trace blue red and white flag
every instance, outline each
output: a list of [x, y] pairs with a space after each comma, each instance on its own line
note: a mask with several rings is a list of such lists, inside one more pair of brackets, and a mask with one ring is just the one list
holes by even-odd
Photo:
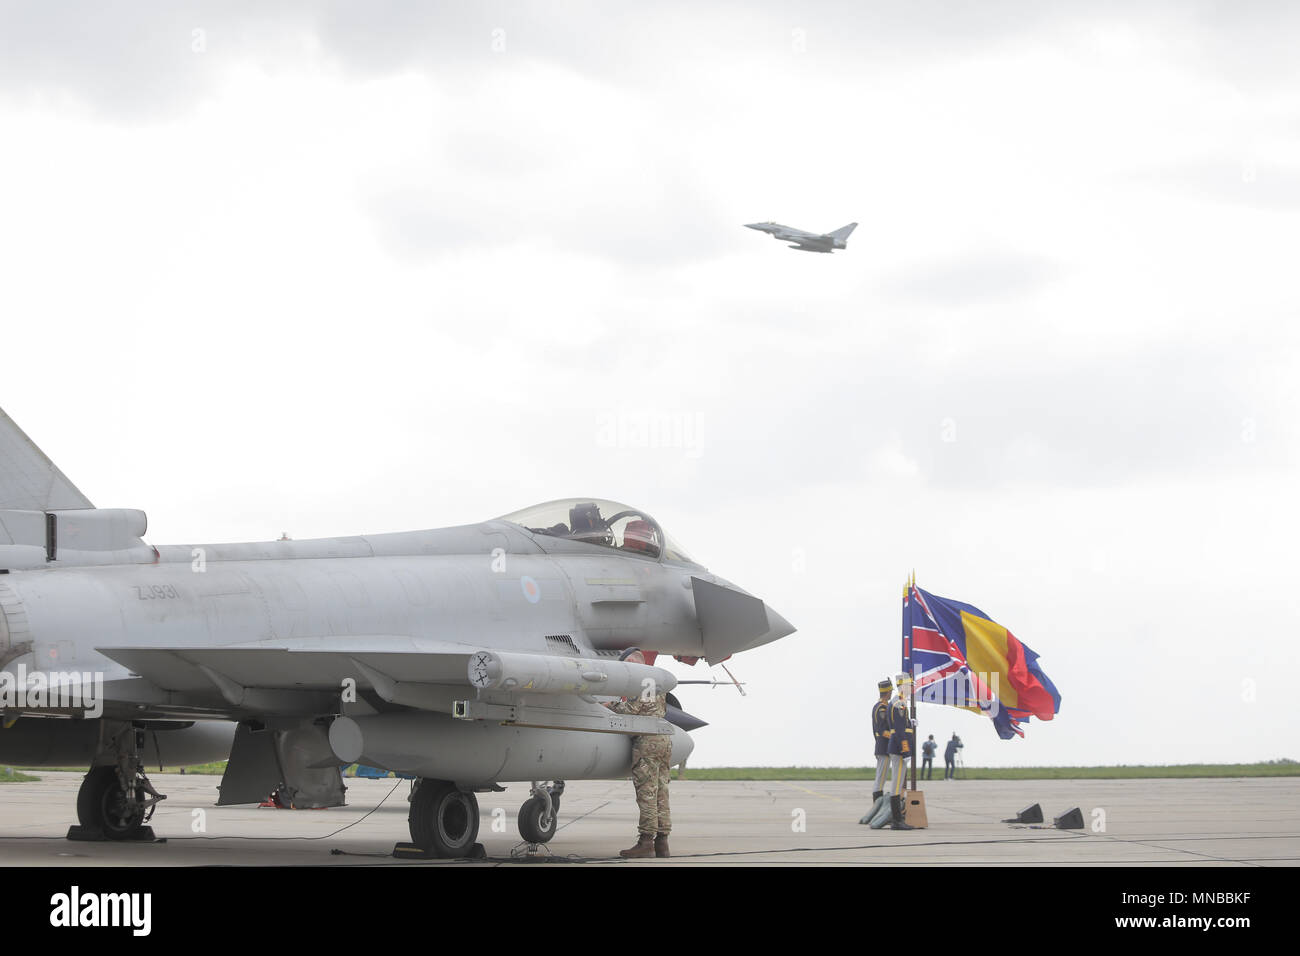
[[1061, 695], [1037, 663], [1038, 655], [976, 607], [923, 592], [912, 579], [904, 590], [902, 656], [903, 671], [913, 675], [916, 701], [956, 706], [990, 716], [1001, 739], [1025, 735], [1020, 725], [1031, 717], [1049, 721], [1059, 712]]

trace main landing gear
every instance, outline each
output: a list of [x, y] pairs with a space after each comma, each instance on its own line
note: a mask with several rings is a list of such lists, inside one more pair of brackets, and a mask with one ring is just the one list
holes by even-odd
[[479, 826], [479, 809], [475, 793], [460, 790], [452, 781], [421, 778], [416, 781], [411, 795], [408, 821], [412, 843], [427, 856], [446, 858], [470, 857], [475, 847]]
[[100, 757], [114, 756], [114, 763], [103, 763], [92, 766], [84, 778], [77, 796], [77, 813], [79, 824], [70, 828], [67, 835], [68, 840], [91, 841], [123, 841], [152, 842], [155, 838], [152, 828], [147, 825], [160, 801], [167, 798], [156, 791], [145, 773], [139, 753], [143, 749], [145, 730], [127, 727], [109, 740], [109, 752]]

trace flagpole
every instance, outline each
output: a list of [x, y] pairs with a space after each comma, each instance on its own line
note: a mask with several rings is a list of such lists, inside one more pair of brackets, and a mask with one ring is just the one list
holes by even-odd
[[[919, 740], [919, 730], [916, 726], [916, 690], [914, 668], [909, 657], [908, 663], [913, 679], [911, 698], [911, 717], [914, 729], [913, 745], [911, 749], [911, 788], [914, 792], [917, 788], [916, 779], [916, 750]], [[910, 588], [915, 588], [915, 575], [912, 571]]]

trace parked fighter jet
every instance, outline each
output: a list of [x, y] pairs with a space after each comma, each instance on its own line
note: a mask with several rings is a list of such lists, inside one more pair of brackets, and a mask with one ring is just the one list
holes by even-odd
[[745, 227], [768, 233], [778, 240], [791, 243], [790, 248], [802, 251], [829, 253], [836, 249], [846, 249], [848, 238], [858, 224], [854, 222], [827, 234], [816, 234], [771, 222], [747, 224]]
[[[145, 775], [145, 763], [179, 765], [230, 757], [217, 805], [259, 802], [273, 791], [296, 808], [343, 804], [340, 765], [355, 762], [416, 776], [408, 818], [412, 841], [429, 853], [453, 858], [471, 852], [480, 826], [476, 794], [516, 780], [533, 783], [517, 822], [525, 840], [545, 843], [553, 834], [565, 779], [619, 778], [631, 772], [631, 735], [670, 735], [675, 763], [691, 752], [691, 718], [673, 707], [669, 720], [612, 713], [599, 701], [673, 689], [677, 679], [654, 661], [658, 654], [713, 663], [794, 632], [779, 613], [695, 562], [643, 510], [593, 498], [553, 501], [481, 523], [442, 529], [327, 539], [155, 547], [145, 544], [146, 518], [139, 510], [95, 508], [6, 415], [0, 411], [0, 717], [0, 762], [22, 765], [87, 765], [70, 838], [144, 840], [159, 795]], [[631, 645], [647, 651], [648, 664], [620, 662], [617, 655]], [[76, 692], [103, 679], [94, 702]]]

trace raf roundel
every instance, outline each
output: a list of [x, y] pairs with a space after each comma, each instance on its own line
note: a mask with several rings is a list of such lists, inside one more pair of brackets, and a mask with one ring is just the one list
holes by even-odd
[[540, 588], [536, 581], [530, 576], [522, 576], [520, 580], [521, 585], [521, 589], [526, 599], [531, 603], [536, 604], [540, 599]]

